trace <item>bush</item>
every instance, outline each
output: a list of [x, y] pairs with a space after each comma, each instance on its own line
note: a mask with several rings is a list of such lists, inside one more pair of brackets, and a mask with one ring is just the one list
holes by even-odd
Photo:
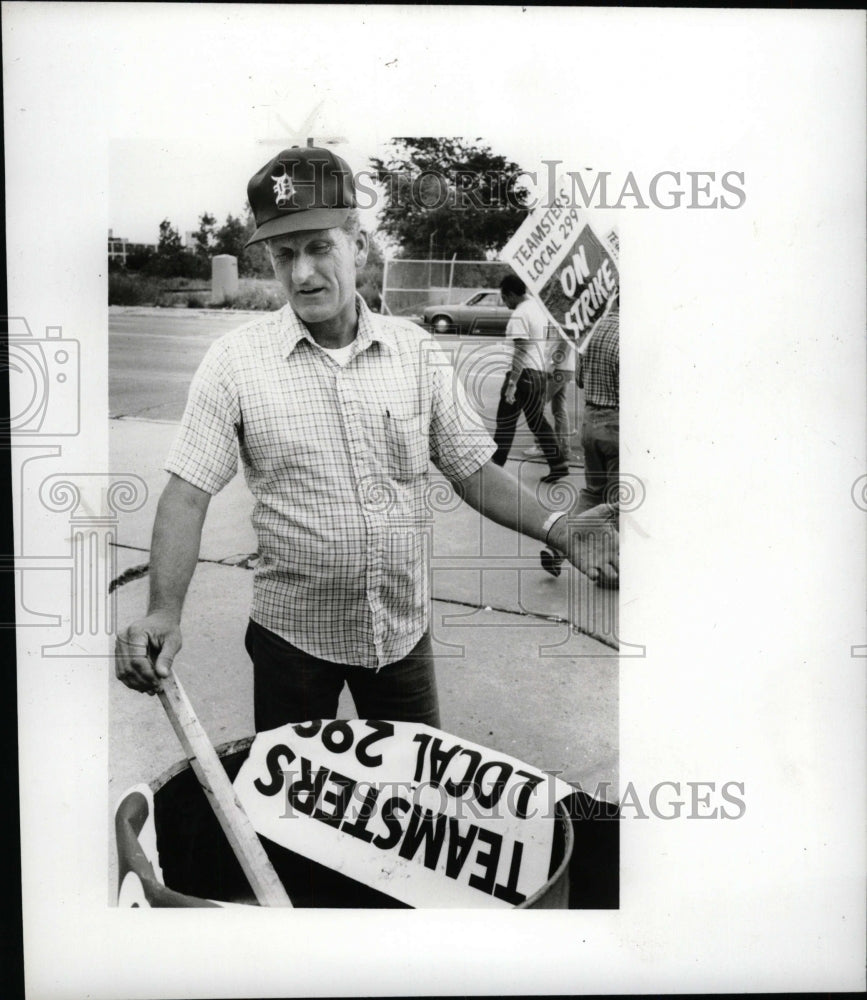
[[126, 262], [126, 269], [129, 271], [137, 271], [145, 269], [154, 255], [154, 251], [147, 247], [140, 248], [127, 253]]
[[158, 279], [119, 272], [108, 274], [108, 297], [109, 305], [156, 305], [162, 295], [163, 285]]
[[145, 274], [165, 278], [210, 279], [211, 271], [210, 259], [190, 252], [181, 251], [172, 256], [167, 256], [158, 254], [152, 254], [146, 258], [140, 269]]

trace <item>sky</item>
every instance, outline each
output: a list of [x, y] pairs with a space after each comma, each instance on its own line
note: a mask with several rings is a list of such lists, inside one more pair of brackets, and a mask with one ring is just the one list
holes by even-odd
[[[250, 176], [279, 151], [296, 143], [290, 132], [280, 144], [252, 139], [229, 144], [219, 138], [206, 143], [177, 136], [168, 141], [157, 138], [135, 138], [112, 140], [110, 154], [110, 218], [114, 235], [136, 242], [156, 242], [160, 222], [167, 217], [181, 235], [197, 228], [200, 215], [208, 211], [222, 224], [228, 214], [242, 217], [246, 201], [246, 186]], [[331, 148], [349, 162], [354, 171], [368, 169], [368, 156], [346, 143], [328, 143]], [[376, 225], [376, 209], [362, 211], [366, 225]]]
[[[483, 8], [435, 9], [423, 7], [339, 8], [346, 16], [328, 21], [328, 44], [319, 51], [322, 11], [294, 5], [280, 10], [281, 19], [295, 22], [294, 31], [277, 31], [258, 41], [256, 55], [239, 54], [234, 33], [213, 28], [219, 6], [174, 4], [162, 18], [149, 18], [142, 4], [108, 5], [98, 10], [106, 33], [140, 39], [140, 45], [128, 41], [115, 53], [112, 83], [116, 92], [106, 96], [108, 132], [108, 225], [115, 235], [136, 242], [156, 242], [160, 222], [167, 217], [180, 233], [197, 229], [199, 216], [207, 210], [222, 223], [228, 213], [243, 213], [248, 179], [273, 155], [292, 144], [304, 144], [308, 136], [327, 141], [357, 171], [368, 169], [370, 156], [380, 155], [394, 135], [480, 136], [497, 152], [531, 171], [543, 172], [542, 160], [556, 158], [581, 167], [595, 146], [598, 160], [622, 146], [615, 121], [603, 118], [591, 145], [570, 128], [552, 128], [556, 109], [552, 103], [516, 126], [512, 101], [498, 99], [497, 62], [473, 40], [490, 34], [490, 19]], [[453, 68], [446, 78], [440, 74], [442, 48], [426, 38], [433, 31], [442, 30], [445, 20], [461, 32], [450, 43]], [[262, 8], [226, 5], [233, 28], [255, 27]], [[200, 54], [190, 51], [190, 38], [208, 37], [207, 68], [195, 66]], [[520, 8], [500, 12], [501, 30], [520, 28]], [[537, 67], [534, 86], [544, 89], [550, 68]], [[302, 58], [295, 58], [293, 42], [302, 35], [307, 42]], [[368, 227], [375, 223], [376, 209], [361, 212]], [[485, 103], [485, 114], [474, 115], [472, 101]], [[526, 69], [518, 68], [512, 85], [519, 87]], [[537, 17], [557, 25], [550, 13], [540, 12]], [[490, 85], [479, 90], [479, 73]], [[561, 87], [552, 78], [551, 95]]]
[[[454, 128], [443, 130], [433, 122], [407, 121], [406, 131], [372, 129], [370, 115], [357, 111], [358, 89], [347, 79], [345, 89], [337, 82], [343, 73], [339, 64], [330, 67], [327, 87], [322, 79], [311, 79], [266, 50], [257, 61], [255, 77], [244, 60], [226, 58], [204, 94], [195, 103], [197, 117], [175, 99], [159, 103], [159, 118], [143, 109], [139, 123], [122, 122], [109, 142], [109, 223], [114, 235], [136, 242], [156, 242], [160, 222], [167, 217], [181, 234], [197, 228], [199, 216], [207, 210], [222, 223], [227, 214], [243, 214], [248, 179], [275, 154], [288, 146], [305, 144], [308, 136], [320, 143], [324, 141], [348, 162], [354, 172], [369, 170], [371, 156], [382, 156], [393, 135], [456, 135]], [[503, 134], [478, 136], [478, 122], [467, 138], [482, 138], [497, 152], [530, 169], [540, 169], [542, 157], [553, 155], [550, 136], [539, 144], [524, 130], [507, 129]], [[400, 56], [389, 62], [384, 55], [379, 61], [384, 81], [377, 91], [383, 109], [399, 95], [402, 85], [396, 75], [393, 85], [388, 74], [400, 66]], [[377, 208], [361, 209], [364, 223], [375, 228]], [[247, 95], [248, 104], [237, 106], [240, 94]], [[471, 22], [478, 14], [471, 11], [463, 16]], [[222, 116], [226, 124], [214, 125]], [[413, 74], [415, 86], [421, 74]], [[196, 14], [186, 12], [192, 22]]]

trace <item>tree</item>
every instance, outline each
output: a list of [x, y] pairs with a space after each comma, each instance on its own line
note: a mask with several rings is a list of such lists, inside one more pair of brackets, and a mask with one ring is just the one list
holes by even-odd
[[171, 276], [180, 273], [182, 269], [183, 246], [178, 231], [173, 227], [168, 219], [164, 219], [159, 226], [159, 235], [155, 259], [152, 264], [157, 273], [166, 276]]
[[154, 257], [154, 251], [151, 246], [143, 245], [133, 245], [133, 249], [127, 251], [126, 262], [126, 270], [133, 271], [149, 270], [151, 262]]
[[227, 217], [225, 223], [215, 232], [214, 254], [230, 254], [238, 258], [242, 255], [246, 238], [244, 225], [240, 218], [235, 217], [230, 213]]
[[371, 158], [374, 175], [383, 189], [383, 206], [379, 219], [381, 229], [400, 246], [399, 256], [427, 259], [434, 257], [450, 258], [455, 254], [462, 259], [488, 259], [496, 255], [526, 217], [529, 192], [521, 183], [523, 172], [518, 165], [497, 154], [478, 139], [472, 143], [459, 138], [407, 138], [394, 139], [387, 159]]
[[[259, 242], [245, 249], [242, 256], [239, 260], [239, 273], [250, 276], [269, 278], [274, 277], [269, 255], [264, 242]], [[244, 242], [252, 236], [256, 228], [254, 217], [249, 202], [245, 203], [244, 228]]]
[[195, 253], [200, 257], [206, 260], [212, 255], [215, 242], [215, 236], [216, 218], [208, 212], [204, 212], [199, 218], [199, 228], [192, 233], [195, 249]]
[[375, 239], [370, 236], [368, 255], [365, 266], [356, 274], [356, 287], [370, 308], [377, 312], [381, 310], [382, 294], [383, 262], [382, 253]]

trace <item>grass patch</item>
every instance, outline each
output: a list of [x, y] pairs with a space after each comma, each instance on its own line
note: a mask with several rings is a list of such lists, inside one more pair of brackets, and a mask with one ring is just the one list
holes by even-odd
[[250, 278], [240, 278], [238, 293], [221, 303], [211, 302], [210, 283], [200, 279], [178, 278], [163, 278], [132, 273], [116, 272], [108, 275], [108, 295], [109, 305], [197, 308], [215, 308], [272, 311], [280, 308], [286, 303], [286, 296], [279, 282], [274, 279]]
[[[277, 279], [255, 278], [240, 278], [238, 292], [221, 303], [212, 303], [209, 282], [200, 279], [178, 278], [164, 278], [124, 272], [115, 272], [108, 275], [109, 305], [175, 307], [195, 309], [210, 308], [264, 311], [275, 311], [286, 304], [286, 294]], [[366, 282], [359, 287], [359, 291], [374, 310], [379, 312], [380, 296], [378, 288]]]
[[274, 279], [252, 278], [244, 278], [239, 280], [239, 289], [236, 295], [229, 298], [222, 304], [220, 308], [248, 310], [274, 311], [286, 304], [286, 295], [280, 283]]
[[108, 277], [108, 291], [109, 305], [157, 305], [164, 294], [164, 281], [158, 278], [120, 273], [110, 273]]

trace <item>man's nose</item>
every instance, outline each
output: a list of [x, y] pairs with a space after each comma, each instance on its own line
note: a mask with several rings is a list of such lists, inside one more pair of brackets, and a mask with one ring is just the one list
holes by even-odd
[[314, 268], [312, 259], [308, 254], [300, 253], [295, 256], [293, 263], [293, 268], [292, 273], [293, 283], [297, 285], [301, 285], [312, 275]]

